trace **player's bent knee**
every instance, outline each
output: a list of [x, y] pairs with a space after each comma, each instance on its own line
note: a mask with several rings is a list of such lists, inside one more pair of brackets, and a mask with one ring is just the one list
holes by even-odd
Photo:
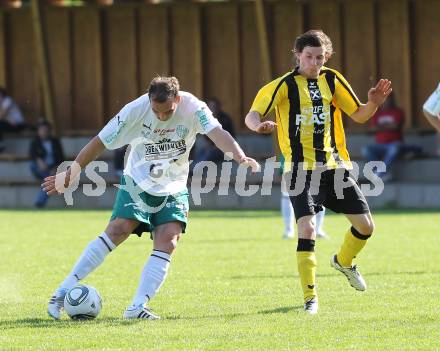
[[155, 249], [166, 252], [170, 254], [176, 249], [177, 245], [177, 239], [175, 240], [171, 239], [173, 240], [163, 241], [159, 242], [155, 244]]
[[154, 244], [154, 249], [162, 251], [171, 254], [176, 248], [178, 239], [176, 235], [175, 237], [171, 238], [166, 238], [162, 237], [159, 239], [155, 239]]
[[133, 220], [132, 220], [117, 218], [109, 223], [106, 230], [107, 236], [108, 234], [110, 238], [120, 239], [124, 239], [130, 235], [135, 228], [137, 224], [137, 222]]
[[168, 223], [157, 227], [154, 232], [154, 247], [155, 249], [171, 253], [175, 250], [177, 246], [177, 241], [179, 240], [182, 230], [182, 225], [178, 222], [171, 222], [173, 223]]
[[314, 237], [315, 233], [315, 229], [312, 221], [308, 219], [304, 218], [305, 219], [301, 218], [298, 221], [298, 232], [299, 234], [302, 238], [311, 239]]
[[371, 220], [367, 220], [360, 223], [358, 224], [356, 229], [362, 234], [365, 235], [372, 235], [374, 231], [375, 227], [375, 225], [373, 221]]
[[301, 230], [300, 232], [304, 238], [312, 239], [313, 238], [315, 234], [315, 230], [313, 226], [308, 226]]

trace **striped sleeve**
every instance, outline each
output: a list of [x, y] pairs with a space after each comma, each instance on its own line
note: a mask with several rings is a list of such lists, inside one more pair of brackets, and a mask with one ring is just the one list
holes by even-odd
[[334, 99], [337, 107], [341, 109], [349, 116], [356, 112], [361, 104], [360, 100], [357, 97], [350, 85], [347, 81], [340, 73], [335, 70], [331, 70], [335, 73], [335, 82], [334, 87], [335, 85]]
[[252, 105], [250, 111], [254, 111], [258, 112], [261, 116], [265, 117], [269, 113], [281, 102], [287, 97], [287, 86], [285, 83], [285, 75], [269, 83], [260, 89], [256, 96]]

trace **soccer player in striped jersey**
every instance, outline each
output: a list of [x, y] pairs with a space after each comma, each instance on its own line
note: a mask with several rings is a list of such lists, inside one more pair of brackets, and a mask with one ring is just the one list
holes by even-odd
[[[318, 299], [315, 278], [317, 262], [314, 250], [316, 234], [314, 217], [324, 206], [336, 212], [344, 213], [351, 223], [339, 252], [331, 258], [331, 265], [346, 276], [351, 286], [360, 291], [366, 290], [366, 284], [353, 262], [374, 231], [374, 223], [367, 203], [356, 181], [349, 172], [352, 167], [346, 146], [342, 118], [342, 111], [359, 123], [364, 123], [369, 120], [391, 92], [391, 81], [381, 78], [376, 85], [368, 91], [368, 103], [362, 104], [358, 99], [346, 79], [337, 71], [324, 66], [333, 53], [332, 43], [329, 37], [320, 30], [311, 30], [296, 38], [293, 51], [297, 61], [297, 67], [293, 70], [269, 83], [260, 89], [245, 120], [247, 126], [256, 133], [267, 134], [277, 128], [279, 144], [285, 159], [285, 176], [291, 180], [288, 190], [295, 214], [298, 234], [297, 257], [298, 269], [304, 296], [304, 310], [311, 315], [318, 312]], [[277, 122], [263, 119], [274, 109]], [[300, 186], [304, 186], [299, 191], [296, 186]]]

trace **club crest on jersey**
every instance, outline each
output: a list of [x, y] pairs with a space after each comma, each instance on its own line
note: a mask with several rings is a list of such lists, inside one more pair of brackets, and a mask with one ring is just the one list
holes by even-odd
[[310, 97], [312, 101], [320, 100], [322, 98], [321, 95], [320, 91], [317, 89], [311, 89], [309, 90], [310, 92]]
[[189, 129], [183, 125], [177, 125], [176, 128], [176, 132], [177, 136], [183, 139], [188, 135], [189, 131]]

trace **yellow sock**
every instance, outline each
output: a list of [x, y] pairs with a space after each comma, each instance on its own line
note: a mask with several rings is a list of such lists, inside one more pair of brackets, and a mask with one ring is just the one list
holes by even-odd
[[297, 260], [298, 270], [304, 295], [304, 301], [306, 301], [313, 297], [317, 297], [317, 292], [315, 286], [315, 275], [316, 271], [317, 263], [315, 252], [305, 251], [297, 251]]
[[372, 235], [364, 235], [358, 232], [355, 228], [351, 227], [346, 234], [344, 241], [337, 256], [337, 259], [340, 265], [344, 267], [350, 267], [354, 258], [362, 249], [366, 245], [367, 239]]

